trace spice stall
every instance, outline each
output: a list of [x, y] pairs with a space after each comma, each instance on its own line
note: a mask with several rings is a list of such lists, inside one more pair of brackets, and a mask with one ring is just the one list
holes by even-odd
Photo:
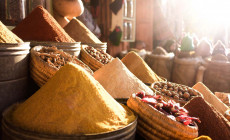
[[[208, 87], [208, 81], [196, 83], [195, 76], [199, 67], [208, 65], [203, 59], [196, 59], [193, 55], [208, 57], [212, 54], [200, 53], [210, 46], [206, 41], [195, 50], [192, 39], [188, 34], [182, 41], [181, 48], [177, 49], [175, 54], [169, 53], [162, 47], [158, 47], [150, 54], [143, 58], [133, 51], [129, 52], [121, 59], [106, 51], [111, 42], [104, 43], [90, 31], [80, 20], [73, 18], [65, 27], [61, 26], [48, 9], [43, 2], [43, 6], [37, 6], [10, 31], [1, 21], [0, 24], [0, 113], [2, 113], [1, 134], [2, 140], [59, 140], [102, 139], [113, 140], [122, 139], [126, 140], [153, 139], [183, 139], [226, 140], [230, 138], [229, 107], [218, 98]], [[217, 44], [213, 55], [207, 62], [217, 59], [224, 59], [219, 54], [224, 53], [222, 46]], [[161, 67], [165, 69], [161, 74], [167, 73], [167, 77], [156, 73], [162, 72], [154, 67]], [[120, 2], [115, 0], [111, 2], [113, 5]], [[188, 73], [180, 77], [184, 70]], [[202, 75], [209, 77], [207, 71]], [[32, 82], [36, 87], [31, 86]], [[154, 61], [154, 65], [149, 64]]]

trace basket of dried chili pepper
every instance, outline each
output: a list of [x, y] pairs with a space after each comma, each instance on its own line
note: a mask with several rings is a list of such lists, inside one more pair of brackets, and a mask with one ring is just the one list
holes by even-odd
[[47, 47], [41, 46], [37, 46], [31, 49], [31, 53], [30, 72], [31, 76], [36, 83], [37, 85], [41, 87], [43, 85], [63, 66], [67, 63], [73, 63], [81, 66], [92, 75], [93, 75], [93, 73], [91, 69], [85, 64], [75, 56], [69, 54], [60, 50], [55, 47]]
[[193, 139], [197, 137], [198, 135], [198, 127], [195, 121], [199, 122], [200, 123], [199, 119], [194, 117], [190, 117], [187, 110], [179, 105], [179, 104], [172, 100], [170, 100], [167, 102], [163, 101], [162, 97], [159, 95], [148, 95], [143, 92], [140, 92], [136, 94], [135, 93], [131, 95], [131, 96], [127, 102], [128, 107], [130, 107], [133, 111], [137, 113], [139, 118], [138, 119], [137, 133], [138, 133], [142, 136], [147, 139]]

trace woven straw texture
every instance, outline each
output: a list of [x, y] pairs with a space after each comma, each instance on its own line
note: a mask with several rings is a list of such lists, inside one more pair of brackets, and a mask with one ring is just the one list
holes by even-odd
[[[54, 76], [57, 71], [59, 70], [58, 68], [48, 64], [35, 53], [39, 51], [42, 49], [42, 46], [37, 46], [31, 49], [30, 73], [30, 74], [32, 78], [39, 87], [43, 86], [50, 78]], [[92, 75], [93, 75], [93, 73], [91, 69], [81, 61], [76, 58], [75, 60], [76, 64], [79, 64], [81, 66]], [[65, 57], [71, 57], [71, 55], [62, 51], [63, 50], [58, 50], [58, 53]]]
[[197, 137], [198, 135], [198, 127], [196, 126], [192, 127], [188, 126], [186, 126], [169, 118], [164, 114], [147, 104], [143, 102], [137, 97], [135, 97], [131, 96], [128, 101], [127, 104], [133, 111], [137, 113], [139, 117], [138, 120], [137, 132], [147, 139], [182, 139], [180, 140], [189, 139], [193, 139]]

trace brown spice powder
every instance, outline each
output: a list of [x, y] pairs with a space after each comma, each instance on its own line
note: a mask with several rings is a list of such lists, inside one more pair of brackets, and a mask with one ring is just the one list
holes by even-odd
[[201, 97], [197, 97], [193, 99], [188, 103], [184, 106], [189, 112], [190, 117], [191, 116], [198, 117], [201, 121], [201, 123], [198, 123], [199, 133], [200, 137], [202, 135], [206, 135], [210, 137], [214, 140], [226, 140], [230, 139], [230, 122], [220, 113], [211, 105], [207, 102]]
[[42, 7], [43, 6], [38, 6], [21, 22], [15, 27], [12, 31], [21, 38], [26, 41], [45, 41], [64, 42], [75, 42], [64, 30], [57, 22], [49, 13], [49, 12]]

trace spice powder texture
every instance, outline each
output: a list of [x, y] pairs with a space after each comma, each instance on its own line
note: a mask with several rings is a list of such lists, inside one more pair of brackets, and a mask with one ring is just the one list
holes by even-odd
[[160, 81], [162, 81], [162, 79], [151, 70], [151, 69], [140, 56], [136, 53], [132, 51], [128, 53], [122, 60], [122, 61], [129, 70], [138, 78], [143, 82], [146, 83], [152, 83]]
[[103, 87], [87, 72], [82, 68], [74, 64], [66, 64], [40, 89], [33, 95], [23, 103], [14, 111], [12, 115], [12, 119], [15, 125], [24, 129], [32, 131], [53, 134], [73, 135], [74, 134], [88, 134], [106, 132], [112, 131], [121, 128], [134, 121], [135, 117], [131, 111], [127, 109], [125, 109], [109, 95]]
[[38, 6], [23, 20], [15, 27], [12, 31], [22, 39], [25, 41], [44, 41], [63, 42], [75, 42], [64, 30], [57, 22], [48, 11], [41, 6]]
[[0, 43], [22, 43], [23, 41], [17, 36], [13, 33], [0, 21]]
[[193, 99], [184, 106], [189, 112], [190, 117], [191, 116], [198, 117], [201, 121], [202, 122], [197, 124], [199, 129], [198, 131], [199, 135], [205, 135], [210, 137], [211, 139], [216, 140], [229, 140], [230, 138], [230, 122], [219, 112], [210, 104], [207, 102], [201, 97], [196, 97]]

